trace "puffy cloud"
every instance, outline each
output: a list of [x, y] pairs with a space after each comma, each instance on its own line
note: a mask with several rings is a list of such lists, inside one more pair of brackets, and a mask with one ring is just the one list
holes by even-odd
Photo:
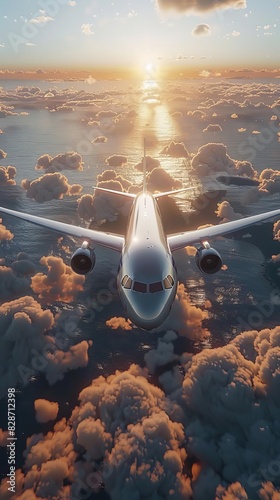
[[[99, 224], [106, 220], [111, 221], [116, 221], [119, 212], [127, 216], [132, 202], [125, 200], [120, 196], [103, 192], [96, 190], [94, 196], [88, 194], [81, 197], [78, 201], [78, 214], [82, 219], [87, 220], [94, 219]], [[97, 186], [122, 192], [123, 191], [130, 191], [133, 187], [132, 183], [120, 175], [119, 176], [115, 170], [106, 170], [97, 176]]]
[[206, 113], [203, 111], [200, 110], [196, 110], [192, 111], [190, 110], [187, 112], [187, 116], [197, 117], [201, 120], [205, 118], [206, 117]]
[[28, 280], [25, 278], [19, 277], [14, 274], [13, 270], [9, 267], [4, 266], [0, 266], [0, 299], [8, 299], [16, 297], [14, 296], [19, 296], [30, 291], [29, 284]]
[[280, 241], [280, 220], [276, 222], [275, 222], [273, 226], [274, 239]]
[[[41, 25], [54, 20], [52, 17], [48, 16], [44, 15], [38, 16], [35, 18], [30, 19], [30, 21], [29, 22], [33, 24], [37, 24]], [[38, 69], [37, 72], [38, 73], [43, 72], [43, 71]]]
[[108, 138], [104, 136], [99, 136], [95, 138], [92, 142], [93, 143], [106, 143], [108, 140]]
[[[146, 157], [146, 166], [147, 172], [149, 172], [153, 170], [155, 168], [160, 167], [160, 162], [159, 160], [148, 155]], [[143, 171], [143, 158], [142, 161], [135, 165], [134, 168], [138, 170]]]
[[[134, 365], [124, 372], [119, 371], [107, 377], [101, 376], [80, 392], [79, 401], [68, 421], [64, 417], [47, 435], [37, 434], [27, 439], [24, 468], [25, 474], [19, 469], [16, 474], [19, 492], [27, 498], [50, 496], [54, 498], [70, 497], [83, 490], [90, 492], [102, 482], [106, 492], [112, 499], [149, 497], [159, 498], [163, 491], [166, 498], [172, 497], [184, 500], [188, 498], [226, 499], [237, 498], [242, 499], [273, 498], [278, 493], [279, 463], [279, 434], [278, 429], [279, 399], [279, 350], [280, 326], [270, 330], [246, 331], [239, 335], [226, 346], [212, 349], [204, 349], [196, 355], [185, 353], [178, 359], [170, 344], [177, 338], [174, 332], [167, 332], [158, 342], [158, 346], [147, 359], [154, 374], [164, 366], [181, 361], [180, 372], [176, 366], [158, 376], [158, 380], [169, 394], [169, 396], [148, 380], [147, 370]], [[1, 495], [7, 485], [4, 480], [0, 488]], [[68, 486], [63, 486], [64, 479]]]
[[77, 184], [70, 185], [67, 178], [63, 175], [59, 173], [48, 173], [32, 181], [25, 179], [21, 182], [21, 185], [24, 190], [26, 190], [26, 196], [35, 200], [39, 203], [43, 203], [55, 199], [62, 199], [64, 195], [71, 196], [78, 195], [83, 189], [81, 185]]
[[275, 170], [267, 168], [262, 171], [259, 177], [259, 183], [260, 181], [259, 188], [260, 192], [266, 192], [270, 194], [280, 193], [280, 170]]
[[156, 0], [156, 3], [159, 9], [164, 11], [167, 10], [176, 11], [180, 13], [188, 12], [192, 13], [203, 12], [218, 9], [222, 9], [233, 8], [235, 9], [246, 8], [247, 5], [246, 0], [198, 0], [195, 2], [192, 0], [187, 0], [182, 2], [182, 0]]
[[14, 178], [16, 174], [16, 169], [14, 166], [10, 166], [6, 167], [0, 166], [0, 186], [9, 185], [14, 185], [16, 184], [16, 180], [15, 182]]
[[132, 330], [133, 327], [131, 321], [128, 319], [127, 321], [125, 318], [121, 317], [113, 317], [106, 321], [106, 326], [115, 330], [120, 328], [120, 329], [128, 331], [128, 330]]
[[0, 307], [0, 381], [0, 397], [6, 394], [6, 388], [17, 385], [20, 383], [27, 383], [31, 370], [28, 371], [27, 379], [25, 379], [26, 374], [25, 369], [30, 366], [35, 352], [41, 350], [46, 343], [44, 333], [53, 326], [53, 315], [49, 310], [44, 311], [38, 303], [32, 297], [26, 296], [9, 302], [3, 303]]
[[3, 159], [7, 157], [7, 153], [1, 149], [0, 150], [0, 159]]
[[211, 29], [209, 25], [207, 24], [198, 24], [192, 31], [192, 35], [195, 36], [207, 36], [211, 34]]
[[192, 304], [187, 292], [186, 291], [182, 283], [178, 285], [176, 298], [168, 318], [165, 321], [158, 330], [171, 330], [177, 332], [181, 336], [183, 336], [193, 340], [202, 340], [208, 337], [210, 334], [208, 330], [202, 326], [203, 320], [207, 319], [209, 316], [208, 312]]
[[154, 191], [155, 190], [162, 191], [169, 190], [175, 188], [179, 188], [183, 187], [181, 181], [174, 179], [166, 170], [161, 167], [158, 167], [154, 169], [148, 174], [147, 179], [148, 185], [150, 190]]
[[245, 176], [253, 179], [257, 177], [257, 171], [255, 170], [254, 169], [250, 161], [236, 161], [234, 169], [234, 173], [235, 173], [240, 176]]
[[55, 420], [57, 417], [59, 406], [57, 402], [51, 402], [45, 399], [38, 399], [34, 401], [34, 407], [36, 414], [35, 419], [40, 423], [45, 423], [52, 420]]
[[199, 148], [198, 152], [192, 159], [191, 164], [198, 174], [202, 170], [206, 173], [225, 171], [232, 172], [235, 166], [235, 162], [227, 153], [227, 149], [225, 145], [220, 143], [209, 143]]
[[171, 340], [176, 340], [177, 336], [174, 332], [170, 331], [161, 339], [158, 339], [157, 348], [149, 351], [144, 355], [144, 359], [147, 367], [150, 373], [154, 374], [157, 368], [164, 366], [179, 359], [179, 356], [174, 354], [174, 347]]
[[35, 293], [39, 294], [39, 298], [43, 299], [46, 303], [52, 303], [55, 301], [72, 302], [78, 292], [83, 290], [83, 284], [85, 280], [85, 277], [77, 274], [73, 271], [70, 266], [66, 265], [60, 257], [49, 256], [45, 256], [40, 259], [40, 264], [47, 267], [47, 275], [42, 273], [38, 273], [31, 278], [31, 287], [34, 292]]
[[0, 307], [0, 398], [6, 395], [8, 387], [24, 386], [28, 384], [31, 378], [38, 373], [44, 374], [49, 384], [51, 385], [62, 379], [65, 373], [70, 370], [86, 366], [88, 362], [88, 349], [92, 343], [83, 341], [75, 345], [71, 345], [71, 338], [76, 332], [72, 330], [63, 332], [58, 326], [51, 334], [51, 330], [54, 325], [54, 318], [51, 311], [42, 309], [41, 305], [28, 295], [12, 301], [3, 303]]
[[94, 33], [92, 29], [92, 24], [88, 23], [85, 23], [81, 25], [81, 27], [82, 33], [88, 36], [91, 35], [95, 34]]
[[222, 202], [217, 204], [217, 210], [214, 212], [218, 215], [217, 216], [222, 218], [223, 220], [221, 221], [222, 223], [227, 222], [232, 220], [236, 220], [242, 218], [241, 214], [235, 212], [229, 202], [225, 200], [225, 201]]
[[222, 131], [222, 127], [218, 124], [209, 124], [204, 130], [203, 128], [203, 132], [217, 132]]
[[106, 159], [106, 162], [109, 166], [116, 167], [122, 166], [127, 163], [127, 159], [125, 156], [121, 155], [112, 155]]
[[187, 255], [191, 256], [195, 256], [197, 251], [196, 247], [192, 246], [188, 246], [184, 248], [186, 249], [185, 250], [187, 254]]
[[75, 152], [68, 152], [63, 154], [59, 154], [53, 157], [47, 154], [42, 155], [38, 160], [35, 169], [38, 170], [45, 170], [45, 173], [50, 173], [59, 172], [66, 169], [69, 170], [79, 170], [79, 171], [83, 170], [83, 164], [81, 155]]
[[164, 147], [160, 154], [164, 154], [173, 157], [178, 158], [182, 157], [187, 158], [189, 157], [189, 153], [184, 144], [182, 143], [176, 143], [172, 140], [168, 145]]
[[30, 276], [36, 273], [36, 265], [32, 262], [27, 254], [23, 252], [20, 252], [17, 256], [17, 260], [14, 261], [11, 265], [11, 267], [14, 273], [21, 276]]
[[13, 233], [6, 228], [2, 223], [2, 219], [0, 217], [0, 241], [8, 241], [12, 240], [14, 236]]

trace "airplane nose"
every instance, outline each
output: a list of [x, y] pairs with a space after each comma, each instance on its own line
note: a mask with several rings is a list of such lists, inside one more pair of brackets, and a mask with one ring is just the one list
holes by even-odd
[[170, 308], [166, 308], [166, 298], [163, 292], [158, 294], [151, 296], [150, 294], [144, 295], [137, 294], [137, 296], [132, 296], [130, 302], [130, 316], [133, 322], [138, 326], [146, 330], [150, 330], [159, 326], [165, 320], [169, 313]]

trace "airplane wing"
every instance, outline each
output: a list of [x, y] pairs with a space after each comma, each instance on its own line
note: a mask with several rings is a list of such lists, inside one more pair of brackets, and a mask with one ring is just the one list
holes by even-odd
[[121, 251], [123, 247], [124, 243], [124, 237], [113, 234], [72, 225], [28, 214], [0, 207], [0, 212], [10, 215], [49, 229], [57, 231], [60, 233], [65, 234], [76, 237], [88, 239], [94, 243], [117, 251]]
[[190, 190], [194, 191], [193, 190], [193, 187], [189, 187], [187, 188], [183, 188], [175, 190], [170, 190], [170, 191], [154, 193], [153, 196], [153, 197], [157, 199], [163, 197], [171, 195], [173, 195]]
[[131, 199], [135, 199], [136, 198], [136, 194], [126, 192], [118, 191], [106, 188], [104, 188], [97, 186], [93, 186], [93, 189], [113, 194], [122, 195], [120, 196], [126, 197]]
[[240, 219], [201, 229], [194, 230], [168, 236], [167, 239], [171, 251], [175, 251], [189, 245], [202, 242], [207, 241], [219, 236], [223, 236], [247, 227], [253, 224], [275, 217], [280, 216], [280, 209], [260, 214]]

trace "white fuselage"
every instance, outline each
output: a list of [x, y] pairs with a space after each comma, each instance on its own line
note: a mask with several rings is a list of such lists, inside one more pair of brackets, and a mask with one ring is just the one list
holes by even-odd
[[168, 315], [175, 297], [177, 288], [177, 275], [173, 260], [163, 228], [157, 202], [150, 193], [140, 193], [136, 198], [131, 209], [126, 236], [121, 258], [118, 276], [118, 288], [125, 309], [132, 322], [139, 327], [149, 330], [161, 325]]

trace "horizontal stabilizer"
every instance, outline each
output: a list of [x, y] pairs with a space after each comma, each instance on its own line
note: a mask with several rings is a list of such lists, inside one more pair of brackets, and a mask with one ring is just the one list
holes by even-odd
[[113, 194], [115, 194], [119, 195], [133, 199], [137, 198], [136, 197], [136, 194], [125, 192], [123, 192], [115, 190], [93, 186], [94, 189]]
[[173, 190], [165, 192], [155, 193], [153, 194], [154, 198], [158, 199], [158, 198], [171, 195], [174, 195], [178, 193], [190, 190], [193, 190], [192, 186], [187, 188], [182, 188], [177, 190]]

